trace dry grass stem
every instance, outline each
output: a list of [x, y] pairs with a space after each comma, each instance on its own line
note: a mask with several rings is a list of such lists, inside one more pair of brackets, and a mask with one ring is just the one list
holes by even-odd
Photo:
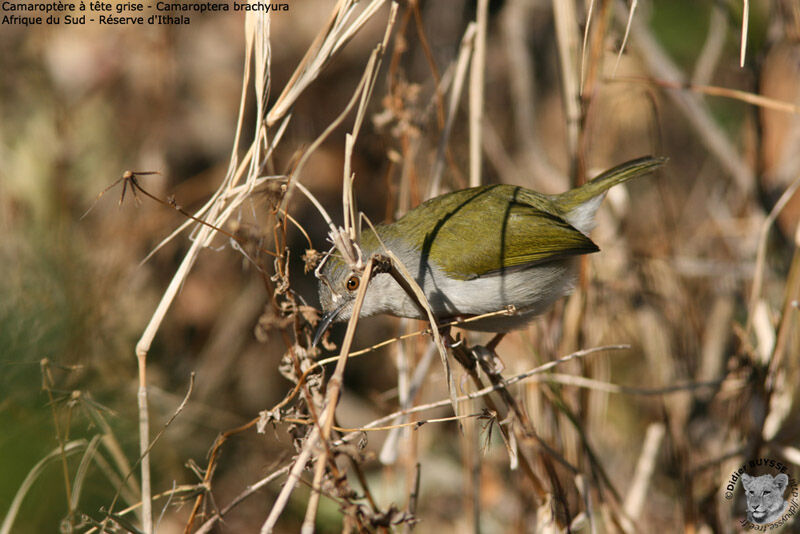
[[482, 145], [481, 138], [483, 126], [483, 115], [486, 60], [486, 52], [488, 9], [488, 0], [478, 0], [475, 41], [470, 68], [469, 117], [469, 128], [470, 132], [469, 141], [470, 158], [469, 173], [469, 187], [475, 187], [481, 184]]
[[581, 119], [580, 97], [581, 91], [581, 85], [579, 74], [579, 52], [578, 25], [575, 3], [553, 0], [552, 4], [559, 58], [559, 65], [562, 83], [561, 88], [562, 103], [564, 110], [566, 126], [566, 146], [571, 170], [570, 177], [574, 180], [577, 167], [579, 134]]

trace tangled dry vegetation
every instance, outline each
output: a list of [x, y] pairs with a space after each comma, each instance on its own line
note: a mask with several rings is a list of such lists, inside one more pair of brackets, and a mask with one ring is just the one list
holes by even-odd
[[[71, 52], [61, 28], [46, 40], [35, 35], [5, 37], [41, 43], [30, 52], [51, 75], [56, 105], [25, 117], [27, 99], [2, 111], [6, 124], [24, 125], [13, 144], [8, 126], [2, 133], [8, 157], [2, 167], [3, 262], [10, 263], [1, 318], [11, 361], [41, 378], [43, 393], [35, 399], [16, 392], [0, 405], [5, 422], [27, 437], [25, 414], [38, 413], [49, 437], [37, 464], [6, 442], [3, 450], [20, 456], [1, 532], [45, 529], [43, 517], [61, 517], [64, 531], [199, 532], [343, 531], [550, 532], [735, 531], [745, 505], [724, 500], [720, 491], [729, 473], [749, 458], [778, 458], [799, 472], [798, 336], [800, 180], [800, 11], [794, 2], [698, 2], [530, 1], [397, 2], [340, 0], [293, 3], [290, 12], [237, 19], [203, 18], [189, 30], [116, 34], [121, 47], [134, 42], [159, 58], [149, 65], [140, 51], [74, 81], [59, 70], [71, 53], [82, 60], [111, 57], [92, 27], [84, 49]], [[336, 329], [319, 349], [310, 346], [318, 317], [313, 270], [333, 237], [346, 250], [361, 211], [372, 221], [392, 220], [436, 192], [491, 182], [515, 183], [554, 194], [625, 160], [648, 153], [671, 158], [658, 174], [610, 191], [592, 237], [603, 251], [585, 259], [576, 291], [526, 330], [508, 335], [491, 355], [487, 336], [471, 334], [450, 348], [422, 321], [374, 318]], [[37, 485], [53, 487], [52, 513], [36, 518], [30, 501]], [[245, 72], [239, 98], [233, 76], [241, 59], [229, 43], [244, 22]], [[79, 220], [91, 198], [126, 161], [136, 164]], [[19, 391], [36, 383], [13, 370]], [[237, 130], [223, 128], [239, 102]], [[22, 75], [11, 93], [40, 79]], [[105, 152], [99, 156], [80, 140], [88, 137]], [[234, 141], [226, 168], [220, 146]], [[44, 144], [34, 156], [26, 141]]]

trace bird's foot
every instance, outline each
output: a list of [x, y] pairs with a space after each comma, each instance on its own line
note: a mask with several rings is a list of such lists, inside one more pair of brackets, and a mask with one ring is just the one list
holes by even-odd
[[479, 345], [472, 348], [472, 353], [479, 364], [481, 369], [488, 374], [498, 376], [505, 370], [505, 365], [495, 351], [493, 347], [488, 346], [481, 346]]

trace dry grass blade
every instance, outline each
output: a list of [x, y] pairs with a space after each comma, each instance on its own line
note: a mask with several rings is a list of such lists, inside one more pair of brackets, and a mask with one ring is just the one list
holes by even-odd
[[703, 389], [716, 389], [722, 384], [724, 380], [712, 380], [701, 382], [693, 382], [655, 388], [649, 388], [619, 385], [581, 376], [554, 373], [539, 377], [537, 381], [542, 382], [550, 382], [600, 391], [608, 393], [649, 396], [661, 396], [674, 393], [688, 393]]
[[[98, 464], [114, 487], [118, 488], [119, 493], [123, 500], [129, 504], [136, 501], [141, 493], [135, 477], [131, 476], [133, 469], [126, 455], [109, 424], [98, 408], [92, 402], [86, 402], [86, 396], [81, 396], [82, 405], [92, 422], [102, 433], [102, 446], [113, 462], [113, 467], [107, 463], [103, 456], [99, 454], [93, 456], [94, 460]], [[127, 475], [126, 479], [122, 478]]]
[[71, 500], [69, 504], [69, 511], [72, 513], [77, 510], [82, 492], [84, 482], [90, 465], [94, 459], [102, 439], [102, 435], [95, 435], [88, 443], [75, 474], [72, 485]]
[[[293, 187], [298, 186], [305, 196], [311, 200], [315, 207], [323, 217], [330, 231], [335, 235], [338, 231], [336, 226], [327, 212], [311, 193], [299, 183], [298, 179], [308, 160], [315, 151], [344, 120], [359, 102], [359, 109], [363, 109], [366, 103], [365, 94], [372, 89], [374, 82], [374, 76], [377, 59], [383, 50], [379, 47], [372, 52], [362, 76], [351, 98], [343, 110], [314, 141], [305, 151], [292, 172], [289, 183], [289, 188], [281, 203], [281, 210], [286, 211]], [[350, 173], [344, 175], [345, 191], [349, 186]], [[349, 159], [345, 157], [346, 170], [349, 169]], [[347, 198], [343, 193], [343, 202]], [[345, 209], [346, 215], [351, 210]]]
[[[780, 369], [787, 355], [791, 353], [791, 343], [790, 338], [795, 327], [794, 323], [797, 317], [800, 300], [800, 227], [795, 236], [795, 252], [786, 281], [784, 303], [778, 328], [774, 351], [769, 364], [768, 375], [765, 384], [768, 391], [772, 391], [778, 378], [779, 372], [784, 372], [788, 375], [788, 370]], [[783, 383], [784, 388], [788, 396], [794, 394], [796, 390]]]
[[385, 0], [374, 0], [364, 7], [362, 13], [353, 20], [356, 2], [349, 0], [340, 0], [332, 12], [329, 21], [318, 35], [311, 47], [269, 112], [266, 118], [267, 126], [271, 126], [287, 114], [296, 100], [318, 75], [332, 57], [363, 25], [370, 18], [385, 4]]
[[[157, 434], [145, 447], [139, 458], [137, 463], [142, 463], [149, 458], [150, 452], [160, 439], [178, 415], [185, 409], [194, 388], [194, 372], [190, 376], [189, 384], [186, 393], [181, 402]], [[122, 492], [124, 485], [133, 474], [136, 466], [135, 465], [129, 470], [128, 470], [120, 485], [114, 498], [108, 508], [107, 515], [102, 524], [106, 525], [109, 519], [114, 517], [114, 508]], [[152, 499], [147, 500], [143, 497], [146, 495], [143, 482], [142, 489], [142, 512], [144, 521], [146, 507], [152, 506]], [[152, 521], [150, 524], [152, 529]]]
[[[244, 110], [251, 69], [250, 60], [254, 47], [257, 61], [256, 83], [259, 102], [263, 102], [269, 83], [269, 42], [268, 38], [269, 24], [262, 12], [255, 17], [247, 17], [248, 29], [245, 70], [239, 109], [239, 117], [231, 161], [225, 178], [216, 192], [196, 216], [205, 220], [213, 227], [221, 228], [253, 188], [258, 177], [259, 165], [255, 164], [260, 158], [262, 147], [261, 141], [266, 138], [265, 127], [259, 116], [254, 139], [243, 161], [239, 162], [237, 153], [243, 124]], [[202, 247], [208, 246], [216, 233], [206, 225], [199, 225], [190, 248], [168, 286], [136, 346], [136, 354], [139, 371], [139, 384], [137, 398], [139, 417], [139, 442], [141, 457], [142, 521], [145, 534], [150, 534], [153, 530], [151, 495], [150, 458], [148, 452], [150, 447], [147, 393], [146, 360], [152, 342], [170, 306], [192, 267]], [[246, 173], [246, 187], [239, 190], [238, 196], [232, 198], [228, 195]], [[267, 146], [265, 158], [269, 156], [284, 128], [280, 128], [278, 136]], [[259, 32], [263, 38], [253, 38]], [[258, 112], [263, 114], [263, 106]]]
[[[194, 241], [168, 286], [142, 335], [136, 345], [136, 354], [139, 371], [139, 384], [137, 396], [137, 402], [139, 414], [139, 442], [141, 457], [142, 517], [144, 534], [151, 534], [153, 530], [153, 522], [151, 496], [150, 457], [148, 453], [150, 441], [149, 432], [149, 417], [147, 399], [146, 357], [155, 336], [172, 302], [194, 263], [201, 249], [215, 233], [206, 226], [201, 226]], [[233, 184], [233, 178], [244, 172], [244, 165], [240, 165], [241, 172], [236, 171], [231, 167], [225, 181], [208, 203], [208, 220], [217, 216], [222, 209], [222, 192]], [[227, 217], [219, 221], [214, 221], [213, 226], [221, 227]], [[243, 86], [242, 110], [246, 88]], [[249, 69], [248, 63], [245, 69]]]
[[375, 49], [369, 59], [363, 76], [364, 84], [362, 90], [358, 91], [360, 99], [352, 132], [345, 137], [345, 152], [342, 194], [343, 198], [344, 230], [356, 242], [360, 242], [360, 229], [356, 215], [357, 211], [353, 189], [353, 182], [355, 177], [351, 170], [352, 153], [367, 111], [367, 106], [370, 101], [381, 65], [384, 52], [396, 20], [398, 5], [394, 2], [391, 8], [382, 43]]
[[[317, 509], [322, 481], [328, 461], [328, 455], [327, 442], [330, 437], [332, 427], [344, 377], [344, 372], [360, 314], [369, 283], [373, 275], [373, 270], [375, 266], [375, 257], [367, 261], [362, 277], [364, 282], [360, 287], [353, 305], [353, 312], [347, 328], [340, 352], [336, 367], [328, 383], [325, 402], [318, 424], [320, 429], [320, 439], [325, 447], [317, 458], [311, 497], [308, 502], [306, 515], [300, 531], [304, 533], [310, 533], [314, 531]], [[316, 445], [312, 443], [312, 448]]]
[[445, 377], [450, 396], [451, 404], [456, 415], [459, 414], [456, 399], [456, 391], [451, 369], [447, 357], [447, 351], [440, 333], [438, 323], [428, 302], [424, 292], [397, 256], [391, 251], [386, 251], [392, 263], [392, 274], [395, 279], [404, 289], [411, 296], [413, 296], [418, 305], [425, 313], [431, 327], [431, 331], [442, 362], [445, 373]]

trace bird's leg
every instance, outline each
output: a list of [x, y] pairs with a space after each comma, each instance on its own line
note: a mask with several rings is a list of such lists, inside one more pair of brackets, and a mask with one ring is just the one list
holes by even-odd
[[477, 346], [473, 347], [472, 352], [475, 358], [480, 364], [482, 370], [490, 376], [496, 376], [502, 378], [501, 373], [505, 370], [505, 366], [496, 351], [496, 348], [500, 341], [505, 337], [506, 333], [498, 333], [484, 346]]
[[463, 338], [454, 339], [450, 332], [450, 327], [443, 327], [440, 331], [444, 340], [445, 345], [450, 351], [456, 359], [467, 371], [480, 369], [487, 373], [487, 375], [498, 377], [502, 380], [501, 374], [505, 368], [504, 364], [495, 351], [497, 345], [506, 333], [500, 333], [495, 336], [484, 346], [477, 345], [471, 348], [467, 346]]
[[475, 345], [477, 346], [472, 347], [471, 352], [474, 358], [480, 365], [481, 369], [489, 375], [499, 376], [502, 380], [501, 373], [504, 371], [505, 367], [502, 361], [494, 350], [487, 346]]

